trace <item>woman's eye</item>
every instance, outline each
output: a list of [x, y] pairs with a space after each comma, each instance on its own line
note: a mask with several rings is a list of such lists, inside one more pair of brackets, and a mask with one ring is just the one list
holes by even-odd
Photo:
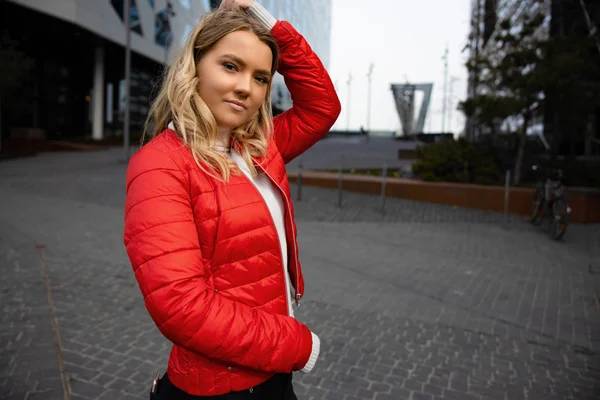
[[235, 65], [231, 63], [223, 63], [223, 65], [227, 70], [234, 71], [237, 69]]
[[256, 80], [261, 83], [263, 84], [267, 84], [269, 83], [269, 79], [263, 76], [259, 76], [255, 78], [257, 79]]

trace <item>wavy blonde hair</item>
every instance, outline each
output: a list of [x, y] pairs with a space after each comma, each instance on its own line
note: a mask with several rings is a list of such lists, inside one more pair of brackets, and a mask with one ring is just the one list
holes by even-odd
[[[190, 35], [187, 41], [165, 73], [162, 85], [150, 108], [144, 128], [143, 143], [150, 124], [154, 126], [148, 136], [154, 137], [166, 129], [171, 120], [175, 126], [175, 130], [185, 146], [190, 150], [198, 166], [207, 173], [219, 180], [228, 181], [232, 171], [238, 172], [233, 163], [220, 152], [213, 148], [218, 135], [218, 129], [216, 121], [210, 110], [198, 93], [198, 85], [197, 66], [202, 57], [214, 47], [218, 41], [228, 34], [237, 31], [248, 31], [253, 33], [270, 48], [273, 56], [271, 75], [276, 72], [279, 60], [279, 49], [276, 41], [267, 28], [243, 11], [217, 11], [205, 15]], [[242, 156], [253, 176], [257, 173], [251, 158], [265, 155], [269, 139], [273, 129], [273, 118], [271, 104], [272, 78], [267, 87], [265, 99], [258, 111], [251, 119], [232, 131], [232, 143], [238, 142]]]

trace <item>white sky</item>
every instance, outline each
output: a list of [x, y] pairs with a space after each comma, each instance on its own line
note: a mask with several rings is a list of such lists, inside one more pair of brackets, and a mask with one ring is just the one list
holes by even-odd
[[[433, 91], [425, 131], [441, 132], [442, 128], [442, 118], [444, 71], [443, 55], [447, 44], [449, 51], [448, 76], [459, 78], [453, 85], [452, 111], [447, 111], [447, 130], [462, 131], [464, 124], [463, 114], [456, 109], [458, 102], [465, 98], [467, 86], [467, 73], [464, 64], [467, 54], [463, 52], [469, 31], [470, 0], [333, 0], [332, 19], [332, 29], [329, 72], [336, 86], [342, 105], [342, 112], [333, 129], [347, 130], [350, 111], [349, 129], [355, 130], [367, 126], [368, 84], [367, 74], [370, 62], [374, 63], [372, 78], [371, 130], [399, 130], [400, 124], [390, 87], [391, 83], [421, 83], [434, 82]], [[353, 76], [349, 106], [347, 81], [350, 72]], [[418, 115], [421, 98], [417, 96], [414, 114]]]

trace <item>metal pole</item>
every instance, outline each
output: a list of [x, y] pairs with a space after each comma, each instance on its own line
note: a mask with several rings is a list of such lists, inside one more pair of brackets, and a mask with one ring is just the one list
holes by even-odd
[[452, 115], [453, 107], [453, 98], [454, 82], [458, 82], [458, 78], [454, 77], [450, 77], [449, 89], [448, 102], [449, 106], [448, 107], [448, 126], [451, 133], [453, 133], [452, 129], [453, 125]]
[[350, 72], [347, 82], [347, 88], [348, 92], [347, 94], [348, 98], [347, 103], [347, 131], [349, 131], [350, 123], [350, 118], [351, 112], [350, 114], [351, 94], [351, 89], [352, 75]]
[[125, 95], [124, 118], [124, 139], [123, 137], [124, 156], [125, 162], [128, 162], [130, 157], [130, 86], [131, 64], [131, 40], [130, 17], [131, 0], [126, 0], [124, 6], [125, 7], [124, 14], [124, 18], [126, 34], [125, 61]]
[[343, 155], [340, 155], [339, 173], [338, 180], [338, 207], [342, 208], [343, 200]]
[[386, 192], [387, 173], [388, 169], [387, 163], [385, 163], [382, 170], [382, 174], [381, 195], [381, 213], [385, 213]]
[[507, 222], [509, 205], [509, 201], [510, 185], [511, 174], [510, 170], [506, 171], [505, 185], [505, 189], [504, 208], [504, 215], [503, 222], [506, 227]]
[[446, 133], [446, 114], [447, 100], [448, 78], [448, 48], [446, 47], [445, 53], [443, 57], [444, 63], [444, 80], [443, 97], [442, 120], [442, 133]]
[[371, 100], [372, 74], [374, 66], [372, 62], [369, 67], [369, 71], [367, 75], [368, 79], [368, 88], [367, 109], [367, 135], [369, 134], [370, 130], [371, 107]]
[[299, 168], [297, 182], [297, 201], [301, 201], [302, 195], [302, 175], [303, 165], [301, 161], [299, 164]]

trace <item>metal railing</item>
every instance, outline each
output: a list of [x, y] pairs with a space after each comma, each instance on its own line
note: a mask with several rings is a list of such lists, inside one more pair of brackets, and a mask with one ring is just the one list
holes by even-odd
[[[337, 193], [336, 200], [336, 204], [339, 209], [344, 207], [344, 179], [346, 175], [345, 170], [351, 169], [362, 170], [376, 170], [381, 172], [377, 175], [369, 174], [362, 175], [380, 178], [379, 197], [379, 206], [377, 210], [382, 214], [386, 213], [387, 190], [389, 174], [390, 169], [394, 169], [402, 170], [402, 166], [395, 164], [391, 168], [388, 162], [379, 158], [366, 156], [361, 159], [372, 159], [373, 161], [370, 167], [366, 167], [367, 163], [360, 167], [353, 166], [352, 168], [344, 165], [345, 154], [339, 155], [339, 163], [335, 173], [337, 174], [337, 184], [336, 189]], [[300, 202], [302, 201], [304, 181], [304, 174], [312, 172], [321, 173], [325, 172], [333, 174], [334, 168], [322, 168], [308, 169], [303, 161], [300, 160], [297, 168], [296, 187], [296, 201]], [[504, 204], [502, 224], [503, 227], [508, 227], [509, 221], [510, 196], [512, 175], [510, 170], [506, 170], [504, 186]], [[404, 172], [397, 177], [407, 178], [411, 178], [413, 174]], [[352, 155], [353, 160], [356, 160], [356, 155]]]
[[[344, 204], [344, 183], [347, 170], [370, 170], [380, 172], [376, 175], [372, 174], [366, 174], [362, 175], [381, 179], [379, 194], [380, 202], [379, 211], [384, 214], [386, 210], [386, 201], [387, 197], [386, 192], [390, 169], [395, 169], [402, 170], [402, 166], [396, 163], [391, 167], [389, 160], [384, 160], [380, 157], [355, 155], [350, 156], [340, 153], [337, 168], [332, 168], [331, 163], [329, 168], [321, 168], [307, 169], [304, 161], [300, 159], [297, 169], [297, 175], [296, 184], [297, 188], [296, 197], [296, 201], [302, 201], [302, 190], [304, 183], [303, 181], [304, 173], [308, 172], [337, 174], [337, 207], [343, 208]], [[345, 160], [352, 158], [352, 165], [345, 165]], [[402, 177], [407, 177], [404, 172]], [[356, 175], [351, 172], [350, 175]]]

